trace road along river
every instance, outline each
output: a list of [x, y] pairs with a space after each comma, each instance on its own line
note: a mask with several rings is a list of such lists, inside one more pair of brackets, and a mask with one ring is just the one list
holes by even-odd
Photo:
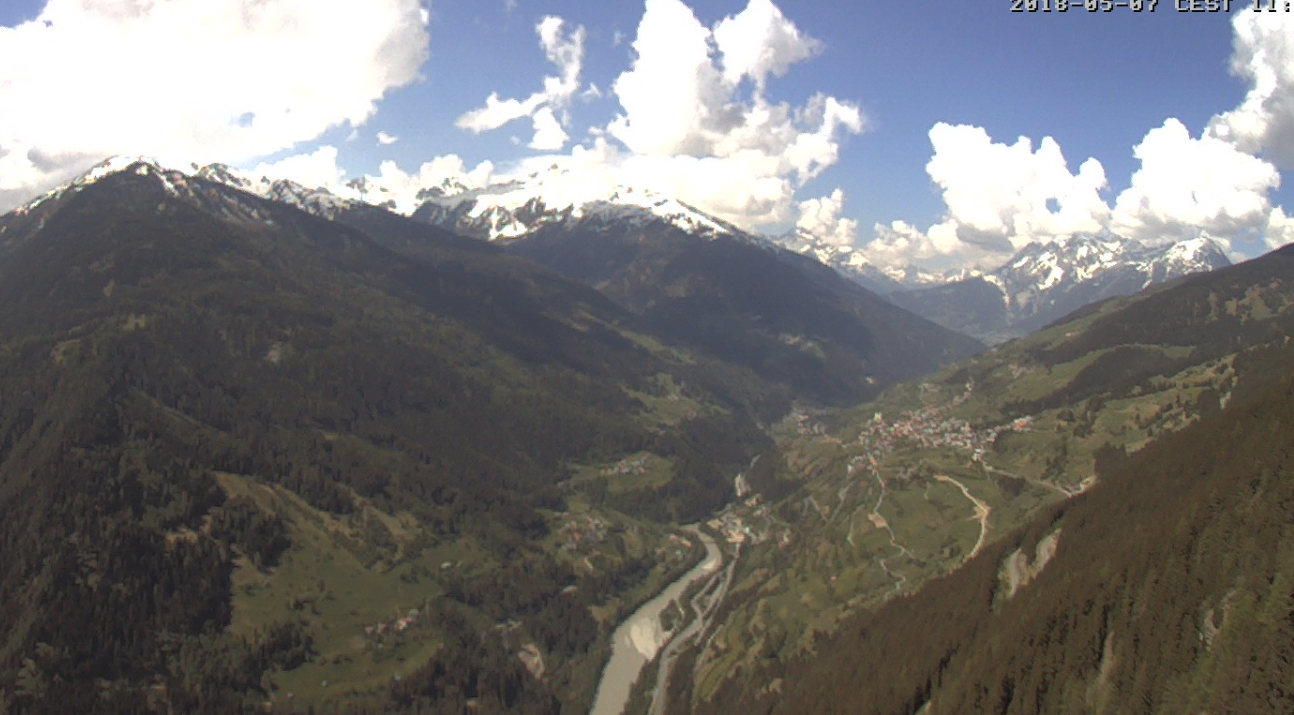
[[671, 602], [680, 597], [690, 584], [716, 572], [722, 564], [722, 555], [714, 540], [694, 527], [684, 527], [700, 538], [706, 550], [706, 556], [700, 563], [667, 587], [631, 615], [617, 628], [612, 637], [612, 654], [603, 672], [590, 715], [621, 715], [629, 696], [632, 685], [645, 665], [656, 655], [667, 640], [667, 635], [661, 628], [660, 615]]

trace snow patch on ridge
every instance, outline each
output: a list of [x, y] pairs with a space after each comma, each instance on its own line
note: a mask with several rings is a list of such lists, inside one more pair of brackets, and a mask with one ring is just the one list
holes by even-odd
[[183, 166], [167, 165], [149, 157], [126, 155], [117, 155], [102, 161], [80, 176], [13, 210], [17, 214], [25, 214], [45, 203], [79, 191], [108, 177], [131, 170], [138, 175], [154, 175], [168, 194], [179, 197], [193, 197], [195, 193], [194, 179], [200, 179], [220, 184], [270, 200], [290, 204], [314, 214], [331, 219], [341, 210], [359, 205], [363, 202], [338, 197], [325, 189], [311, 189], [290, 180], [273, 180], [263, 177], [257, 177], [224, 164], [201, 166], [191, 163]]
[[369, 203], [363, 181], [348, 184], [360, 198], [341, 196], [325, 188], [311, 188], [287, 179], [271, 180], [224, 164], [168, 166], [149, 158], [137, 156], [113, 156], [72, 181], [16, 210], [25, 213], [42, 203], [131, 168], [157, 176], [170, 194], [193, 195], [192, 179], [210, 181], [277, 202], [285, 203], [331, 220], [341, 211], [365, 205], [375, 205], [403, 214], [419, 213], [425, 219], [461, 233], [491, 240], [522, 238], [547, 225], [572, 221], [626, 222], [631, 225], [662, 221], [681, 230], [705, 238], [729, 237], [751, 241], [762, 241], [728, 223], [675, 198], [654, 191], [612, 183], [598, 176], [557, 169], [475, 189], [453, 180], [416, 191], [416, 200], [396, 201], [383, 191], [373, 192], [382, 203]]
[[432, 188], [418, 193], [422, 204], [419, 211], [433, 222], [468, 234], [492, 240], [519, 239], [549, 224], [586, 220], [642, 222], [660, 220], [690, 233], [709, 238], [722, 236], [745, 237], [746, 233], [679, 200], [653, 191], [603, 181], [598, 178], [565, 170], [535, 173], [525, 178], [472, 189], [457, 184]]
[[170, 175], [184, 173], [149, 158], [140, 156], [118, 155], [106, 159], [74, 179], [14, 209], [10, 213], [22, 215], [34, 210], [46, 202], [56, 200], [66, 195], [78, 192], [85, 187], [98, 182], [107, 177], [129, 170], [133, 167], [136, 174], [146, 175], [151, 173], [157, 175], [169, 192], [174, 193], [180, 191], [177, 178]]

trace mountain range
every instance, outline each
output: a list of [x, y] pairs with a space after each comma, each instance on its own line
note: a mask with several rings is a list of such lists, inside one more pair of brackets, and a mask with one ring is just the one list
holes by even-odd
[[[0, 510], [0, 563], [0, 702], [9, 712], [250, 712], [286, 698], [345, 712], [476, 708], [513, 712], [587, 708], [615, 618], [678, 570], [693, 554], [668, 525], [695, 521], [733, 498], [735, 475], [771, 446], [764, 427], [798, 404], [844, 404], [978, 351], [983, 346], [880, 300], [819, 264], [744, 238], [697, 237], [661, 220], [631, 222], [607, 240], [603, 276], [554, 259], [576, 281], [519, 254], [376, 207], [284, 182], [251, 180], [221, 165], [180, 170], [143, 159], [116, 159], [0, 218]], [[569, 237], [535, 237], [533, 249], [587, 240], [590, 234], [573, 230]], [[533, 679], [517, 652], [534, 653], [547, 677]], [[745, 269], [760, 279], [757, 291], [739, 279]]]
[[1184, 240], [1161, 247], [1149, 246], [1109, 236], [1076, 235], [1047, 245], [1032, 244], [1022, 249], [1009, 262], [992, 271], [942, 285], [890, 293], [889, 299], [940, 324], [958, 329], [991, 343], [1025, 335], [1087, 305], [1116, 296], [1129, 295], [1165, 281], [1230, 265], [1230, 261], [1217, 243], [1207, 238]]
[[[180, 168], [120, 157], [0, 218], [0, 529], [0, 713], [477, 712], [587, 712], [617, 623], [702, 558], [702, 546], [677, 524], [700, 521], [725, 548], [725, 566], [691, 600], [695, 616], [675, 607], [660, 632], [685, 633], [659, 681], [650, 670], [639, 691], [670, 712], [1224, 712], [1285, 712], [1291, 560], [1284, 544], [1294, 274], [1288, 249], [1244, 264], [1173, 278], [1221, 262], [1207, 240], [1154, 252], [1105, 236], [1027, 248], [1002, 269], [942, 286], [963, 312], [953, 324], [995, 337], [1046, 321], [1052, 324], [992, 349], [908, 311], [824, 264], [666, 198], [622, 188], [589, 192], [574, 176], [550, 175], [493, 193], [438, 186], [409, 214], [288, 182], [257, 179], [222, 165]], [[1007, 311], [983, 318], [969, 290]], [[1103, 298], [1060, 318], [1066, 304]]]
[[994, 344], [1029, 333], [1084, 306], [1113, 297], [1132, 294], [1150, 286], [1187, 275], [1229, 266], [1231, 262], [1217, 242], [1205, 237], [1173, 241], [1153, 245], [1108, 234], [1102, 236], [1079, 234], [1051, 242], [1026, 245], [999, 267], [985, 271], [961, 269], [938, 273], [898, 267], [883, 270], [870, 263], [857, 248], [829, 243], [801, 230], [778, 237], [777, 242], [790, 250], [809, 255], [894, 302], [937, 323]]
[[[810, 257], [891, 302], [943, 326], [992, 344], [1023, 335], [1086, 305], [1186, 275], [1231, 265], [1218, 243], [1206, 237], [1150, 244], [1110, 235], [1075, 235], [1046, 244], [1030, 243], [996, 269], [931, 271], [909, 266], [876, 267], [857, 248], [828, 242], [800, 228], [772, 238], [753, 234], [676, 199], [647, 190], [602, 182], [569, 170], [554, 169], [483, 188], [470, 188], [451, 180], [419, 190], [412, 204], [381, 194], [361, 200], [340, 197], [324, 189], [312, 189], [292, 181], [258, 178], [224, 164], [165, 169], [169, 175], [200, 177], [292, 205], [325, 218], [371, 206], [402, 213], [455, 234], [506, 244], [543, 232], [548, 237], [565, 230], [614, 234], [651, 226], [671, 228], [690, 236], [743, 242], [759, 246], [776, 246]], [[72, 189], [133, 159], [118, 156], [57, 192]]]
[[571, 222], [638, 225], [659, 221], [696, 236], [711, 238], [722, 236], [750, 239], [754, 237], [677, 199], [647, 190], [593, 181], [571, 170], [553, 170], [481, 189], [470, 189], [454, 183], [421, 190], [417, 198], [422, 202], [412, 217], [467, 235], [488, 240], [513, 239], [527, 236], [543, 228]]
[[691, 235], [777, 245], [833, 268], [847, 278], [932, 321], [990, 343], [1018, 337], [1089, 304], [1112, 297], [1134, 293], [1146, 287], [1178, 277], [1231, 265], [1220, 245], [1205, 237], [1153, 245], [1113, 236], [1077, 235], [1046, 244], [1029, 244], [1001, 266], [988, 272], [962, 269], [939, 272], [899, 266], [879, 267], [869, 262], [858, 248], [831, 243], [801, 229], [774, 237], [756, 236], [672, 198], [628, 187], [604, 185], [568, 171], [551, 171], [480, 190], [452, 184], [424, 190], [414, 217], [455, 232], [484, 239], [507, 242], [573, 226], [606, 233], [632, 226], [663, 223]]

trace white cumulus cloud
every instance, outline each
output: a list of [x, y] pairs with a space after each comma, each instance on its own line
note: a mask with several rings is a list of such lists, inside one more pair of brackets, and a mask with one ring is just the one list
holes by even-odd
[[12, 205], [79, 172], [110, 153], [145, 154], [168, 160], [241, 162], [314, 139], [333, 126], [365, 123], [387, 91], [414, 81], [429, 51], [428, 14], [418, 0], [370, 0], [363, 3], [321, 3], [314, 0], [117, 0], [49, 0], [35, 19], [0, 31], [0, 207]]
[[783, 77], [792, 65], [812, 57], [823, 48], [819, 41], [805, 35], [769, 0], [752, 0], [742, 13], [725, 19], [717, 24], [712, 34], [723, 59], [723, 79], [730, 84], [734, 84], [748, 76], [762, 92], [769, 74]]
[[543, 151], [561, 150], [569, 138], [563, 127], [569, 122], [566, 111], [572, 99], [580, 90], [586, 30], [581, 26], [569, 33], [564, 33], [565, 23], [561, 17], [546, 16], [535, 27], [546, 57], [558, 70], [560, 74], [544, 77], [542, 90], [534, 93], [525, 99], [501, 99], [496, 91], [489, 95], [484, 106], [464, 113], [457, 121], [457, 127], [476, 133], [495, 130], [515, 120], [527, 117], [532, 119], [535, 132], [529, 147]]
[[478, 188], [484, 182], [505, 182], [556, 167], [577, 174], [584, 191], [596, 187], [610, 193], [622, 186], [672, 196], [746, 229], [783, 228], [797, 220], [811, 223], [842, 243], [858, 226], [840, 214], [841, 193], [802, 202], [798, 196], [806, 183], [837, 162], [844, 138], [864, 131], [865, 119], [857, 104], [822, 94], [813, 95], [799, 107], [770, 99], [769, 81], [819, 52], [822, 44], [801, 31], [768, 0], [751, 0], [745, 10], [708, 27], [681, 0], [648, 0], [633, 45], [633, 61], [615, 80], [610, 91], [622, 110], [604, 126], [593, 126], [586, 141], [558, 154], [570, 141], [569, 104], [576, 98], [600, 94], [595, 88], [584, 88], [580, 79], [585, 33], [582, 27], [572, 30], [558, 17], [546, 17], [535, 28], [547, 58], [559, 71], [543, 80], [543, 89], [523, 98], [503, 98], [492, 92], [481, 106], [458, 117], [458, 127], [474, 133], [491, 131], [517, 120], [529, 118], [535, 131], [526, 145], [537, 154], [497, 171], [492, 164], [468, 170], [456, 156], [425, 163], [417, 172], [406, 172], [388, 161], [377, 176], [362, 177], [370, 201], [389, 195], [404, 211], [412, 210], [418, 189], [445, 181]]
[[[864, 131], [864, 115], [855, 104], [820, 94], [801, 107], [769, 101], [766, 95], [766, 77], [784, 75], [793, 64], [814, 56], [821, 43], [803, 33], [768, 0], [751, 0], [743, 11], [722, 20], [710, 30], [679, 0], [648, 0], [633, 46], [635, 58], [632, 66], [618, 77], [611, 88], [623, 110], [607, 127], [605, 133], [628, 151], [616, 152], [632, 184], [646, 179], [651, 189], [674, 195], [748, 229], [793, 220], [796, 193], [806, 182], [837, 161], [842, 137]], [[742, 86], [745, 79], [751, 80], [753, 88]]]
[[297, 154], [272, 162], [261, 162], [250, 172], [253, 176], [266, 178], [272, 181], [282, 179], [293, 181], [309, 188], [322, 188], [337, 192], [344, 192], [344, 182], [346, 172], [338, 166], [338, 149], [330, 145], [325, 145], [308, 154]]
[[[622, 109], [607, 125], [590, 129], [591, 139], [564, 155], [546, 153], [521, 162], [517, 171], [498, 175], [499, 179], [557, 166], [583, 173], [589, 182], [645, 189], [672, 196], [749, 230], [796, 220], [798, 191], [809, 181], [837, 162], [843, 137], [863, 132], [865, 121], [858, 105], [819, 93], [798, 107], [768, 99], [768, 79], [785, 75], [795, 64], [816, 56], [822, 44], [802, 31], [769, 0], [750, 0], [746, 8], [708, 28], [682, 0], [647, 0], [632, 48], [633, 63], [614, 80], [610, 91]], [[541, 152], [557, 151], [569, 141], [566, 108], [572, 97], [601, 96], [594, 88], [580, 93], [579, 69], [584, 37], [583, 28], [565, 36], [560, 18], [547, 18], [536, 28], [549, 60], [564, 71], [544, 80], [544, 90], [524, 99], [504, 99], [490, 94], [484, 106], [460, 116], [459, 127], [479, 134], [528, 116], [534, 124], [534, 136], [527, 146]]]
[[953, 221], [947, 221], [933, 226], [926, 232], [904, 221], [894, 221], [889, 224], [876, 224], [873, 228], [874, 237], [862, 247], [862, 253], [869, 262], [879, 267], [905, 267], [912, 265], [939, 270], [969, 266], [985, 266], [1001, 260], [1001, 253], [961, 240], [957, 234], [957, 224]]
[[649, 0], [632, 46], [637, 55], [633, 68], [619, 76], [611, 88], [626, 112], [611, 124], [610, 133], [637, 155], [707, 154], [708, 144], [705, 128], [710, 124], [736, 124], [735, 112], [724, 113], [727, 96], [711, 57], [710, 32], [696, 17], [691, 9], [678, 0]]
[[1294, 243], [1294, 217], [1288, 217], [1282, 207], [1276, 206], [1269, 215], [1267, 227], [1262, 237], [1267, 250], [1273, 250], [1289, 244]]
[[956, 265], [992, 266], [1031, 242], [1047, 243], [1079, 233], [1093, 233], [1103, 230], [1111, 210], [1099, 194], [1108, 186], [1104, 169], [1097, 160], [1089, 158], [1073, 174], [1056, 140], [1045, 136], [1034, 150], [1032, 139], [1020, 136], [1013, 145], [994, 141], [983, 127], [955, 125], [940, 122], [928, 132], [934, 152], [926, 168], [931, 180], [939, 187], [948, 213], [924, 235], [903, 221], [877, 227], [875, 237], [864, 252], [880, 264], [922, 261], [945, 267]]
[[1265, 153], [1283, 168], [1294, 167], [1294, 15], [1286, 12], [1269, 13], [1250, 10], [1236, 15], [1233, 21], [1234, 52], [1231, 62], [1232, 74], [1248, 81], [1250, 87], [1241, 105], [1235, 109], [1214, 117], [1209, 126], [1209, 135], [1234, 144], [1238, 149], [1251, 154]]
[[558, 151], [564, 147], [569, 138], [553, 111], [550, 107], [542, 107], [533, 115], [534, 137], [528, 146], [533, 149], [541, 151]]
[[1242, 151], [1232, 144], [1207, 134], [1196, 140], [1179, 120], [1170, 119], [1162, 126], [1151, 130], [1133, 152], [1142, 165], [1132, 176], [1131, 186], [1117, 198], [1110, 228], [1120, 235], [1147, 241], [1187, 238], [1203, 233], [1234, 238], [1265, 232], [1271, 210], [1268, 193], [1279, 186], [1280, 177], [1274, 165]]
[[490, 161], [483, 161], [470, 169], [458, 155], [445, 155], [422, 163], [416, 172], [405, 172], [393, 161], [383, 161], [377, 175], [363, 177], [363, 181], [369, 190], [363, 199], [376, 204], [391, 202], [396, 210], [406, 214], [412, 213], [419, 205], [419, 192], [437, 189], [450, 193], [487, 186], [494, 179], [495, 167]]
[[944, 219], [923, 232], [904, 222], [876, 226], [862, 253], [878, 266], [919, 265], [932, 268], [967, 266], [991, 269], [1031, 242], [1047, 243], [1076, 234], [1108, 232], [1151, 245], [1209, 235], [1234, 253], [1236, 242], [1260, 241], [1273, 248], [1294, 237], [1294, 227], [1279, 207], [1273, 208], [1268, 195], [1281, 184], [1277, 167], [1208, 131], [1196, 139], [1178, 119], [1167, 119], [1162, 126], [1150, 130], [1132, 152], [1140, 163], [1127, 189], [1117, 195], [1112, 208], [1100, 194], [1108, 186], [1102, 164], [1089, 158], [1072, 174], [1058, 144], [1048, 136], [1037, 147], [1024, 136], [1011, 145], [994, 141], [982, 127], [939, 123], [930, 132], [933, 154], [926, 170], [941, 192], [946, 208]]
[[965, 241], [1008, 252], [1034, 241], [1048, 242], [1074, 233], [1099, 231], [1109, 210], [1098, 194], [1107, 184], [1103, 167], [1095, 159], [1088, 159], [1072, 174], [1057, 142], [1046, 136], [1034, 151], [1031, 140], [1022, 136], [1012, 145], [994, 142], [983, 128], [939, 123], [929, 131], [934, 153], [926, 171], [942, 191], [950, 221], [956, 222], [959, 236]]
[[1176, 118], [1150, 130], [1132, 152], [1141, 164], [1111, 207], [1100, 195], [1107, 185], [1104, 170], [1091, 158], [1071, 175], [1056, 141], [1044, 137], [1036, 152], [1025, 137], [1010, 145], [993, 142], [983, 128], [938, 124], [930, 131], [934, 154], [926, 170], [941, 191], [947, 208], [945, 219], [923, 232], [903, 222], [877, 226], [864, 252], [876, 265], [975, 265], [988, 268], [1031, 240], [1045, 242], [1073, 233], [1106, 231], [1150, 244], [1208, 235], [1236, 253], [1236, 244], [1257, 241], [1271, 249], [1294, 241], [1294, 222], [1269, 197], [1281, 182], [1277, 167], [1294, 168], [1294, 14], [1260, 12], [1249, 8], [1234, 15], [1232, 73], [1250, 84], [1240, 106], [1214, 116], [1198, 139]]
[[842, 190], [837, 188], [828, 196], [806, 200], [799, 203], [798, 210], [797, 229], [836, 245], [852, 245], [857, 238], [858, 220], [841, 217], [844, 203], [844, 195]]

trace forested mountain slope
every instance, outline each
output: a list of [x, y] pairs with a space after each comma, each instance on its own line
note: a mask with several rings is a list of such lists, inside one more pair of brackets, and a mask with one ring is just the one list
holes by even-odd
[[748, 236], [725, 234], [704, 239], [663, 222], [617, 223], [587, 219], [544, 227], [507, 245], [509, 250], [594, 287], [637, 315], [642, 328], [679, 342], [700, 353], [751, 369], [766, 380], [786, 386], [821, 403], [844, 406], [874, 397], [885, 386], [926, 373], [981, 351], [982, 344], [897, 307], [817, 262]]
[[[686, 564], [687, 544], [657, 553], [668, 540], [659, 527], [632, 515], [689, 520], [729, 498], [732, 474], [769, 444], [756, 420], [784, 408], [792, 395], [738, 368], [702, 362], [620, 325], [628, 315], [596, 292], [496, 250], [405, 221], [403, 228], [419, 250], [398, 252], [393, 232], [367, 231], [147, 163], [138, 163], [0, 220], [0, 510], [0, 603], [0, 699], [11, 712], [241, 712], [293, 696], [305, 706], [326, 700], [336, 709], [456, 707], [470, 700], [486, 710], [549, 712], [590, 699], [608, 624], [640, 592]], [[651, 463], [650, 478], [608, 488], [610, 467], [631, 458]], [[544, 680], [526, 671], [519, 650], [547, 664]], [[386, 636], [399, 617], [418, 626]]]
[[[611, 212], [579, 218], [565, 215], [540, 224], [520, 237], [495, 241], [511, 253], [525, 257], [602, 292], [634, 316], [632, 325], [705, 357], [748, 368], [765, 380], [816, 402], [843, 406], [874, 397], [884, 386], [925, 373], [983, 350], [980, 343], [897, 307], [816, 262], [729, 227], [718, 233], [686, 230], [665, 218]], [[417, 214], [430, 221], [437, 216]]]
[[[1294, 709], [1290, 670], [1294, 635], [1294, 535], [1289, 515], [1294, 507], [1294, 439], [1288, 427], [1294, 416], [1294, 347], [1282, 344], [1254, 355], [1230, 405], [1177, 433], [1163, 437], [1130, 457], [1111, 461], [1102, 471], [1100, 483], [1085, 494], [1047, 510], [954, 573], [850, 621], [815, 645], [815, 655], [753, 675], [740, 695], [734, 690], [719, 694], [700, 712], [825, 713], [1149, 713], [1287, 713]], [[1049, 538], [1055, 553], [1030, 583], [1011, 585], [1012, 563], [1028, 566]]]
[[[733, 510], [744, 540], [736, 576], [714, 631], [695, 654], [695, 674], [675, 705], [707, 701], [735, 687], [752, 694], [767, 685], [779, 662], [795, 661], [816, 648], [813, 633], [833, 633], [861, 613], [920, 595], [931, 579], [978, 568], [996, 552], [994, 544], [1041, 514], [1101, 486], [1122, 456], [1258, 396], [1290, 371], [1288, 344], [1294, 333], [1294, 251], [1283, 250], [1253, 261], [1096, 306], [1027, 338], [1010, 343], [923, 380], [895, 387], [876, 401], [842, 414], [803, 412], [779, 426], [777, 465], [763, 470], [768, 502]], [[995, 562], [990, 570], [1014, 575], [1016, 588], [1026, 581], [1036, 548], [1030, 544], [1010, 568]], [[1231, 437], [1213, 423], [1210, 439], [1215, 447]], [[1149, 529], [1137, 538], [1156, 539]]]

